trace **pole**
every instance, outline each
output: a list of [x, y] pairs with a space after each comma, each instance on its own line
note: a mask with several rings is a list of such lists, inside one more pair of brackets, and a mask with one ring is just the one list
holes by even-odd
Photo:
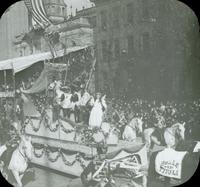
[[47, 35], [44, 34], [43, 37], [47, 43], [49, 47], [51, 54], [54, 60], [55, 57], [54, 52], [55, 52], [54, 49], [51, 44], [49, 40], [48, 39]]
[[69, 63], [69, 60], [68, 60], [66, 68], [66, 71], [64, 81], [64, 86], [65, 84], [67, 79], [67, 75]]
[[6, 76], [6, 70], [4, 70], [4, 82], [5, 90], [6, 92], [7, 80], [6, 81], [7, 77], [6, 79], [7, 74]]
[[5, 90], [6, 104], [6, 119], [7, 117], [7, 110], [8, 106], [7, 99], [6, 93], [7, 95], [7, 85], [6, 74], [6, 70], [4, 70], [4, 82]]
[[95, 69], [96, 59], [94, 59], [93, 65], [91, 70], [90, 73], [89, 78], [87, 82], [85, 87], [87, 91], [88, 86], [93, 74], [93, 72]]
[[48, 75], [46, 65], [46, 60], [44, 60], [44, 70], [45, 76], [46, 90], [46, 97], [48, 94]]
[[12, 64], [12, 72], [13, 86], [14, 100], [14, 116], [16, 116], [16, 97], [15, 99], [16, 93], [16, 88], [15, 75], [13, 63]]

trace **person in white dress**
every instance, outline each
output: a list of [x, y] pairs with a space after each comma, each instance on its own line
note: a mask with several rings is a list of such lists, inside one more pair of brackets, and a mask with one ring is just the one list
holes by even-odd
[[105, 99], [106, 96], [101, 97], [101, 94], [99, 93], [96, 94], [96, 99], [94, 103], [93, 107], [90, 114], [89, 121], [89, 126], [92, 128], [96, 128], [94, 127], [100, 128], [103, 120], [103, 116], [104, 112], [107, 107]]

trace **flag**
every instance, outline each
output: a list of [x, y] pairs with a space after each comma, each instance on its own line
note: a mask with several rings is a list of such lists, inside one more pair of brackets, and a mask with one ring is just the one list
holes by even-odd
[[34, 28], [39, 28], [37, 27], [45, 29], [47, 27], [52, 24], [50, 20], [48, 18], [43, 4], [43, 0], [24, 0], [24, 2], [29, 12], [31, 13], [32, 17], [33, 20], [36, 25], [35, 24]]

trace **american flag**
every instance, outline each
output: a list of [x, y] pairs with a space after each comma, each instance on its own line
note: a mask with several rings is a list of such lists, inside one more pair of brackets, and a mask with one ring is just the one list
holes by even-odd
[[43, 0], [24, 0], [26, 6], [29, 12], [31, 13], [33, 21], [37, 24], [33, 26], [35, 27], [33, 28], [37, 28], [39, 27], [44, 29], [52, 24], [50, 20], [48, 18], [43, 4]]

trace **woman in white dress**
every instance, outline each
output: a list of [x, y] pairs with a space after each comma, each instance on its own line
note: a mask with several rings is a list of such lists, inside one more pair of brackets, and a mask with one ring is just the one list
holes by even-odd
[[96, 127], [100, 128], [102, 123], [103, 117], [104, 112], [107, 107], [105, 99], [106, 96], [104, 95], [101, 99], [101, 94], [99, 93], [96, 94], [96, 99], [94, 103], [93, 107], [90, 114], [89, 121], [89, 125], [91, 128], [95, 128]]

